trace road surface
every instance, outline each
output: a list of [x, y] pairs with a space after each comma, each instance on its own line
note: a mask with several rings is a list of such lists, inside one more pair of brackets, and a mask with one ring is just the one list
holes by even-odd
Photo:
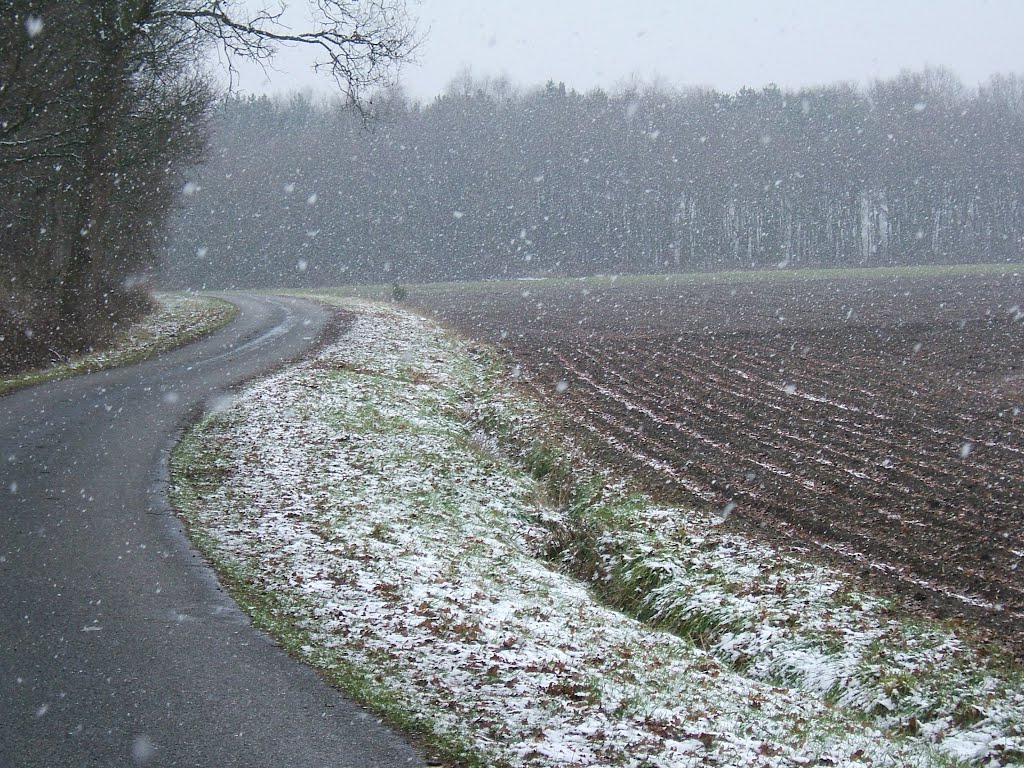
[[292, 659], [252, 627], [187, 540], [167, 503], [168, 455], [179, 429], [198, 405], [224, 394], [230, 386], [308, 350], [330, 316], [324, 308], [297, 299], [236, 297], [240, 316], [228, 327], [196, 343], [136, 365], [34, 387], [0, 398], [0, 768], [35, 766], [303, 766], [422, 766], [422, 760], [407, 742], [325, 684], [316, 673]]

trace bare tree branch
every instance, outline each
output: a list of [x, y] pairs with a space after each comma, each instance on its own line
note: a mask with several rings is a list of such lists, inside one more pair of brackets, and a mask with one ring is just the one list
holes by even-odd
[[218, 0], [207, 0], [191, 6], [169, 7], [154, 10], [146, 24], [153, 24], [169, 20], [183, 21], [189, 24], [196, 35], [222, 47], [228, 55], [260, 62], [270, 62], [280, 46], [302, 46], [315, 50], [320, 57], [313, 66], [332, 75], [347, 98], [356, 103], [369, 88], [393, 84], [400, 66], [411, 58], [419, 44], [405, 0], [312, 0], [309, 7], [314, 13], [314, 29], [294, 33], [282, 24], [282, 11], [274, 12], [264, 9], [248, 19], [238, 15], [230, 5]]

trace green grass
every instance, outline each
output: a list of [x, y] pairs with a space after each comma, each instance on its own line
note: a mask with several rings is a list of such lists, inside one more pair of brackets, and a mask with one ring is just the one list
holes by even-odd
[[[1023, 271], [1024, 264], [1012, 263], [925, 265], [896, 267], [783, 269], [641, 274], [599, 275], [584, 277], [553, 277], [527, 280], [519, 279], [467, 281], [407, 284], [402, 286], [405, 290], [404, 299], [414, 303], [420, 298], [447, 292], [520, 292], [525, 289], [532, 291], [635, 286], [714, 285], [839, 280], [858, 280], [941, 277], [964, 275], [997, 275]], [[290, 291], [286, 293], [388, 301], [392, 299], [394, 289], [392, 284], [368, 284]]]

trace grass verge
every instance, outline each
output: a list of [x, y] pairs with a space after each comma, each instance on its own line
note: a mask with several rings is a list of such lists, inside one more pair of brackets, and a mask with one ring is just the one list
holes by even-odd
[[150, 313], [129, 327], [107, 349], [61, 361], [51, 366], [0, 379], [0, 395], [25, 387], [143, 361], [160, 352], [182, 346], [226, 325], [235, 317], [237, 309], [228, 302], [211, 297], [180, 294], [156, 294], [157, 307]]
[[365, 706], [445, 760], [467, 768], [485, 768], [488, 764], [468, 742], [457, 734], [435, 730], [430, 720], [385, 681], [395, 672], [387, 668], [386, 659], [375, 659], [379, 666], [353, 662], [345, 655], [317, 645], [314, 636], [293, 617], [308, 613], [312, 607], [292, 593], [263, 587], [264, 577], [256, 559], [228, 556], [218, 544], [218, 540], [203, 529], [200, 512], [206, 495], [222, 487], [228, 475], [220, 459], [226, 435], [210, 441], [211, 433], [218, 431], [209, 416], [183, 436], [172, 455], [171, 470], [176, 480], [171, 487], [171, 503], [185, 521], [191, 540], [214, 568], [222, 585], [252, 620], [254, 626], [272, 636], [288, 653], [313, 664], [328, 681], [357, 702]]

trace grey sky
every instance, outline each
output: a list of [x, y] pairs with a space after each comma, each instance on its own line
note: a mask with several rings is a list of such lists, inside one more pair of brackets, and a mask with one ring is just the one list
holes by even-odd
[[[647, 80], [657, 76], [671, 85], [706, 85], [729, 91], [771, 82], [792, 87], [842, 80], [864, 81], [930, 65], [949, 67], [971, 86], [995, 72], [1024, 72], [1024, 0], [674, 0], [507, 0], [425, 0], [415, 8], [427, 37], [419, 53], [419, 62], [404, 69], [402, 81], [411, 96], [429, 101], [462, 69], [469, 68], [474, 75], [506, 75], [516, 84], [530, 86], [554, 79], [582, 91], [596, 87], [613, 88], [635, 75]], [[298, 87], [329, 88], [328, 80], [311, 75], [307, 59], [284, 50], [269, 78], [256, 68], [242, 66], [239, 87], [243, 92], [279, 92]]]

